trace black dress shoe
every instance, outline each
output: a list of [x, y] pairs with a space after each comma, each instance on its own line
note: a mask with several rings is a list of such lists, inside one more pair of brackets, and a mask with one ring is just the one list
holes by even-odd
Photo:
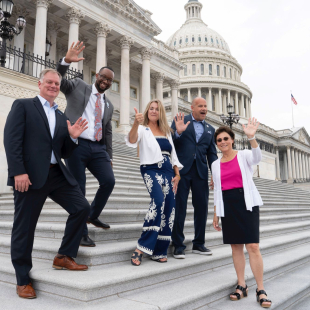
[[89, 247], [95, 247], [96, 245], [93, 240], [92, 241], [88, 235], [84, 235], [83, 237], [82, 235], [82, 238], [80, 242], [80, 246]]
[[98, 218], [96, 219], [92, 219], [88, 218], [87, 222], [88, 224], [92, 224], [96, 227], [102, 228], [105, 229], [109, 229], [110, 227], [110, 225], [106, 223], [101, 222]]
[[208, 249], [203, 245], [201, 246], [193, 245], [192, 252], [196, 254], [207, 255], [212, 255], [212, 251]]
[[185, 259], [185, 253], [184, 249], [176, 248], [175, 247], [174, 252], [173, 254], [174, 258], [181, 259]]

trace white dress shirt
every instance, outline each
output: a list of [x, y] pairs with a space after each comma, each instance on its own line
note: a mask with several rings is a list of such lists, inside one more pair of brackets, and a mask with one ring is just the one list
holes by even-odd
[[[147, 165], [157, 163], [163, 160], [163, 156], [159, 145], [150, 128], [140, 125], [139, 124], [138, 131], [138, 138], [136, 143], [129, 143], [129, 133], [125, 138], [126, 144], [130, 147], [136, 148], [139, 143], [139, 149], [140, 165]], [[172, 138], [170, 132], [167, 137], [172, 147], [171, 158], [172, 166], [177, 166], [180, 170], [184, 167], [179, 161], [177, 156]]]
[[[54, 102], [52, 107], [50, 107], [50, 104], [46, 99], [39, 95], [37, 95], [42, 105], [47, 117], [51, 135], [53, 140], [55, 130], [56, 122], [56, 117], [55, 112], [58, 107], [58, 105]], [[57, 161], [53, 151], [52, 149], [51, 160], [51, 164], [57, 164]], [[70, 135], [71, 140], [76, 143], [77, 143], [77, 139], [73, 139]]]
[[[88, 127], [80, 136], [80, 138], [87, 139], [87, 140], [96, 141], [95, 136], [95, 108], [97, 97], [98, 90], [96, 89], [95, 84], [92, 84], [92, 91], [85, 109], [82, 115], [82, 119], [86, 119], [88, 122]], [[101, 119], [103, 119], [104, 115], [104, 109], [106, 102], [104, 93], [100, 94], [102, 106], [102, 115]], [[66, 63], [63, 58], [61, 65], [65, 65], [69, 66], [70, 64]]]
[[[261, 151], [259, 147], [248, 150], [238, 151], [237, 156], [238, 163], [241, 171], [243, 187], [245, 203], [247, 211], [252, 211], [253, 206], [262, 206], [263, 202], [259, 193], [254, 183], [253, 178], [253, 171], [252, 166], [258, 164], [261, 160], [262, 156]], [[224, 217], [224, 207], [222, 190], [221, 183], [221, 179], [220, 158], [213, 162], [211, 167], [214, 184], [214, 206], [216, 206], [216, 215], [220, 217]]]

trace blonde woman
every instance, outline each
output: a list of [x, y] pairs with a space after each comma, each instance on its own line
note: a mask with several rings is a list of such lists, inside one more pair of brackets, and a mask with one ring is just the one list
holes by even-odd
[[170, 243], [172, 230], [174, 221], [175, 205], [175, 196], [180, 178], [179, 170], [183, 167], [178, 160], [174, 147], [171, 135], [171, 129], [168, 124], [164, 107], [160, 100], [156, 99], [149, 102], [143, 114], [138, 112], [135, 107], [135, 119], [131, 130], [125, 139], [128, 146], [136, 148], [139, 144], [140, 169], [141, 174], [151, 198], [149, 209], [146, 215], [141, 236], [138, 241], [138, 245], [131, 258], [131, 263], [135, 266], [141, 265], [143, 253], [151, 255], [153, 260], [163, 263], [167, 262], [167, 250]]

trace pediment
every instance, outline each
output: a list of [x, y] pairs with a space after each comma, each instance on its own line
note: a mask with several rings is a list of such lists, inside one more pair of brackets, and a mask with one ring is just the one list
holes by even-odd
[[305, 143], [305, 144], [310, 146], [310, 139], [309, 135], [303, 126], [302, 128], [301, 128], [294, 133], [292, 134], [292, 138], [293, 138], [303, 143]]
[[119, 13], [125, 17], [130, 19], [133, 22], [137, 24], [141, 27], [145, 28], [149, 31], [155, 36], [161, 33], [161, 30], [151, 18], [151, 15], [149, 11], [145, 10], [138, 5], [132, 0], [96, 0], [100, 3], [106, 5], [115, 12]]

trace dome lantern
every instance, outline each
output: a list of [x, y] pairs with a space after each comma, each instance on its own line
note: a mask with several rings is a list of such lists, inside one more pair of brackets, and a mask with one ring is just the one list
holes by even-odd
[[187, 22], [188, 20], [197, 19], [201, 19], [201, 12], [203, 5], [197, 0], [189, 0], [187, 4], [184, 6], [185, 12], [186, 10]]

